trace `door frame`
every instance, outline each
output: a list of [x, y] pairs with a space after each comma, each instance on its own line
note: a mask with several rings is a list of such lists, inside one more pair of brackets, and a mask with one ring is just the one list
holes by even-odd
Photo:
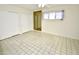
[[[33, 14], [33, 29], [36, 30], [41, 31], [42, 29], [42, 11], [40, 10], [38, 11], [34, 11]], [[40, 23], [41, 21], [40, 25], [41, 23], [40, 28], [41, 29], [36, 29], [35, 26], [35, 13], [37, 13], [40, 12], [41, 14]], [[37, 21], [37, 23], [38, 23], [38, 22]]]

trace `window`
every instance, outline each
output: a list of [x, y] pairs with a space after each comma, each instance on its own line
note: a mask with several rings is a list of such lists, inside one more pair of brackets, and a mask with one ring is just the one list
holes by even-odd
[[55, 19], [55, 12], [50, 12], [49, 15], [49, 19]]
[[60, 12], [56, 12], [56, 19], [63, 19], [63, 12], [61, 10]]
[[51, 20], [54, 19], [63, 19], [64, 15], [64, 11], [62, 10], [60, 11], [47, 12], [43, 14], [45, 16], [42, 18]]
[[44, 13], [43, 17], [45, 18], [43, 19], [48, 19], [48, 13]]

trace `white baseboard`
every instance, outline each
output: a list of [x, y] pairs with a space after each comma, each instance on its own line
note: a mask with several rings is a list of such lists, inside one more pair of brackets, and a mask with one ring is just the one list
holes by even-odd
[[32, 31], [34, 30], [29, 30], [27, 31], [21, 32], [17, 34], [13, 35], [7, 36], [0, 37], [0, 40], [6, 39], [14, 36], [20, 35], [27, 32]]
[[73, 39], [75, 39], [79, 40], [79, 37], [71, 36], [65, 35], [63, 34], [53, 33], [42, 31], [43, 32], [48, 33], [53, 35], [65, 37]]

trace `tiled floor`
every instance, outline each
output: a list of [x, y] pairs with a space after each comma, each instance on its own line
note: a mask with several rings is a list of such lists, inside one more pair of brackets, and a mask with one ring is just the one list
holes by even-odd
[[79, 40], [66, 38], [65, 37], [57, 36], [45, 33], [35, 31], [32, 31], [19, 35], [9, 38], [5, 39], [1, 41], [0, 42], [0, 54], [4, 54], [15, 55], [19, 54], [17, 55], [25, 55], [23, 54], [28, 55], [33, 55], [31, 54], [38, 55], [78, 55], [79, 53]]

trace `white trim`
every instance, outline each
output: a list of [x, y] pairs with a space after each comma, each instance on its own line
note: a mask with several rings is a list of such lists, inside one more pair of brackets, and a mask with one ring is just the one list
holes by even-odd
[[79, 40], [79, 37], [72, 36], [62, 35], [64, 34], [52, 33], [43, 31], [41, 32], [47, 33], [53, 35], [60, 36], [72, 39], [76, 39]]

